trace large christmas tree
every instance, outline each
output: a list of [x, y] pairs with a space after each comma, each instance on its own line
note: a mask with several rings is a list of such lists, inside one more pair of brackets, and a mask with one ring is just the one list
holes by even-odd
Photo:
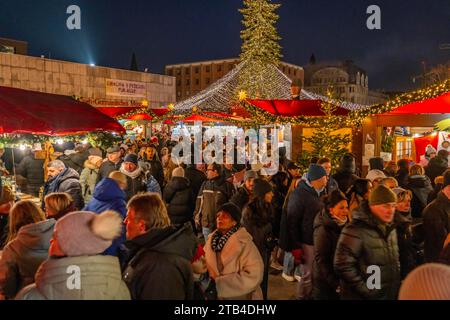
[[241, 38], [243, 42], [240, 60], [245, 64], [241, 72], [239, 82], [239, 91], [245, 91], [248, 98], [260, 98], [269, 99], [280, 98], [274, 90], [274, 84], [282, 82], [279, 73], [273, 72], [274, 66], [278, 66], [282, 56], [279, 42], [280, 38], [275, 25], [280, 17], [275, 12], [281, 5], [275, 4], [268, 0], [244, 0], [244, 8], [239, 10], [243, 15], [243, 19], [242, 23], [245, 29], [241, 31]]

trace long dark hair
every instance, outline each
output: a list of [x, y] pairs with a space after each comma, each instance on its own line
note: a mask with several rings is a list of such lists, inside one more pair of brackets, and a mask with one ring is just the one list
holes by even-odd
[[326, 206], [327, 209], [333, 208], [342, 201], [344, 200], [348, 202], [348, 199], [344, 193], [339, 190], [333, 190], [328, 196], [324, 198], [324, 202]]

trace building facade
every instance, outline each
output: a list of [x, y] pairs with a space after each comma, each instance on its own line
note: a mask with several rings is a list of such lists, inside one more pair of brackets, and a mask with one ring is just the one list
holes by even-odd
[[4, 86], [55, 94], [80, 97], [84, 101], [94, 106], [101, 107], [140, 106], [144, 100], [152, 108], [159, 108], [175, 102], [175, 78], [169, 76], [102, 67], [30, 56], [0, 52], [0, 86]]
[[310, 63], [304, 67], [305, 75], [305, 89], [318, 94], [325, 95], [331, 89], [334, 98], [363, 105], [368, 105], [385, 102], [389, 98], [382, 93], [369, 90], [369, 78], [366, 71], [354, 64], [353, 61], [348, 60], [340, 63]]
[[[205, 89], [213, 83], [223, 77], [239, 63], [239, 59], [235, 59], [215, 60], [189, 63], [183, 64], [167, 65], [165, 68], [165, 75], [176, 77], [176, 102], [184, 100], [196, 94]], [[295, 83], [302, 87], [304, 82], [304, 71], [302, 67], [287, 63], [281, 62], [279, 67], [281, 71]]]

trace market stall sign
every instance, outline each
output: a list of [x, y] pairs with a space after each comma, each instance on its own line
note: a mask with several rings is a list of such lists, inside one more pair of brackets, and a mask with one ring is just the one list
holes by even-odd
[[142, 82], [138, 82], [121, 80], [110, 79], [106, 79], [106, 95], [109, 96], [133, 97], [146, 97], [146, 84]]

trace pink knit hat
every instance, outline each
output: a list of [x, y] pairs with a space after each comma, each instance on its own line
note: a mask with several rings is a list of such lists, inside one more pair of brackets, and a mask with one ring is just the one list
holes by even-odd
[[92, 212], [74, 212], [66, 215], [55, 223], [55, 233], [58, 244], [64, 254], [69, 257], [80, 256], [84, 256], [100, 254], [112, 245], [112, 240], [120, 236], [122, 229], [122, 217], [117, 213], [113, 211], [106, 211], [100, 214], [96, 214]]
[[401, 287], [399, 295], [399, 300], [450, 300], [450, 266], [444, 265], [445, 264], [430, 263], [421, 266], [412, 271], [405, 279]]

